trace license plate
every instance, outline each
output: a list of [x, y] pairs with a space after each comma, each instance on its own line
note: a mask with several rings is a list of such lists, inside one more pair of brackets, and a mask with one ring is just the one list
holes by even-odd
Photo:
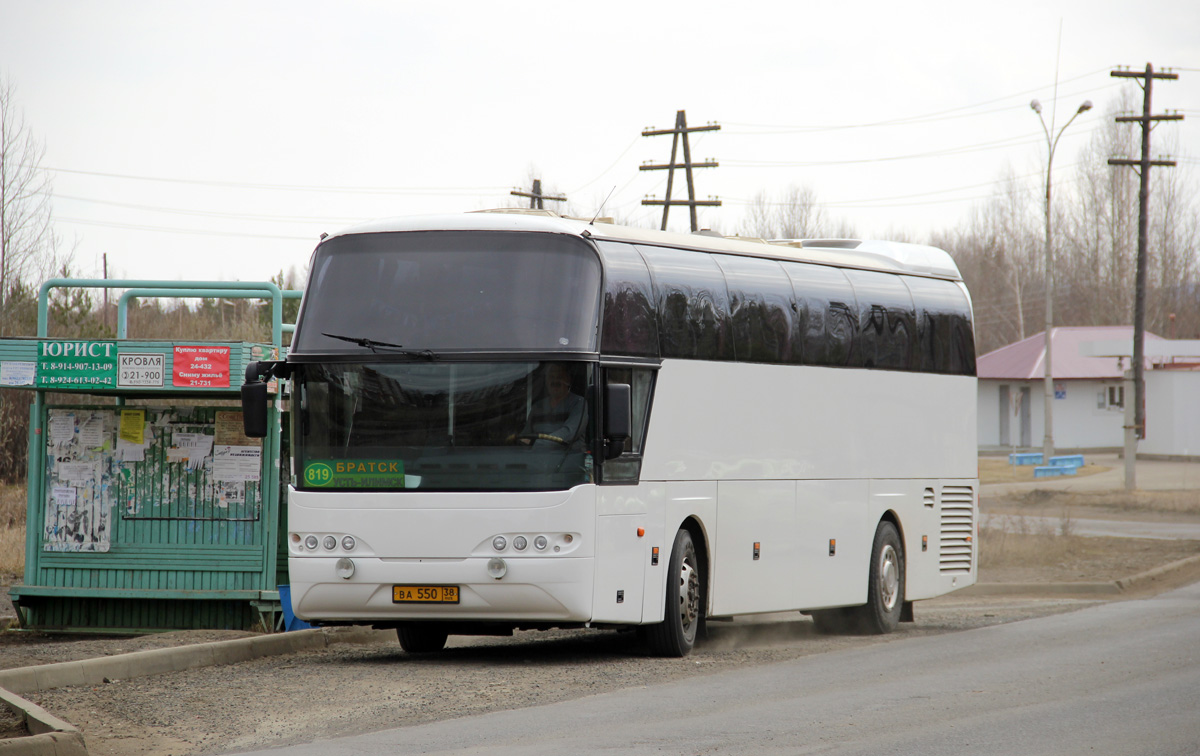
[[459, 586], [449, 585], [393, 585], [393, 603], [448, 603], [455, 604], [459, 603]]

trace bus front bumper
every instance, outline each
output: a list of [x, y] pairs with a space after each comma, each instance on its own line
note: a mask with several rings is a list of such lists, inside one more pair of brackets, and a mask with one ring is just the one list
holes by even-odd
[[[382, 559], [373, 557], [353, 558], [353, 576], [343, 579], [336, 572], [337, 559], [329, 557], [291, 557], [288, 562], [293, 610], [297, 617], [311, 621], [347, 621], [380, 622], [422, 620], [501, 622], [587, 622], [592, 614], [593, 558], [545, 557], [505, 558], [505, 575], [498, 579], [488, 575], [488, 558], [474, 557], [459, 559]], [[395, 587], [457, 586], [458, 603], [398, 603], [393, 600]]]

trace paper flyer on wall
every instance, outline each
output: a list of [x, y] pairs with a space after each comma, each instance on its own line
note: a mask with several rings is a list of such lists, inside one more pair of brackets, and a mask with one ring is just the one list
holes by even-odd
[[226, 445], [213, 445], [213, 479], [220, 482], [234, 482], [259, 481], [261, 476], [261, 451], [258, 447]]

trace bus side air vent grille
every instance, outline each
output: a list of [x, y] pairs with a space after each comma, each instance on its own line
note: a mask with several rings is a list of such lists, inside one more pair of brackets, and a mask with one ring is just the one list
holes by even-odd
[[941, 498], [939, 557], [940, 572], [944, 574], [969, 573], [972, 567], [973, 549], [973, 540], [974, 490], [969, 486], [947, 486], [942, 489]]

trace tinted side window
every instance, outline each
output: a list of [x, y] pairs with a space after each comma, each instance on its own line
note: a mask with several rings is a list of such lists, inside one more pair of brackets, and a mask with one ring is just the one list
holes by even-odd
[[922, 371], [961, 375], [975, 375], [975, 353], [970, 304], [964, 291], [958, 284], [949, 281], [911, 277], [903, 277], [911, 293], [916, 309], [919, 356], [919, 367]]
[[598, 245], [604, 262], [605, 284], [601, 344], [601, 352], [608, 354], [658, 357], [658, 329], [650, 274], [643, 259], [633, 245], [601, 241]]
[[857, 302], [854, 291], [844, 273], [837, 268], [801, 263], [785, 262], [781, 264], [791, 281], [794, 289], [803, 364], [823, 366], [856, 366], [860, 364], [856, 346], [857, 322]]
[[732, 336], [737, 360], [747, 362], [780, 363], [799, 363], [801, 354], [798, 328], [799, 321], [794, 312], [795, 303], [791, 282], [777, 261], [757, 258], [717, 255], [713, 257], [724, 273], [730, 298]]
[[847, 275], [853, 287], [858, 301], [859, 345], [863, 367], [896, 370], [918, 370], [916, 320], [911, 294], [899, 276], [870, 271], [848, 270]]
[[646, 260], [652, 276], [659, 327], [660, 352], [662, 357], [730, 361], [734, 359], [733, 341], [730, 337], [729, 303], [724, 276], [710, 254], [704, 253], [638, 245], [638, 249]]

